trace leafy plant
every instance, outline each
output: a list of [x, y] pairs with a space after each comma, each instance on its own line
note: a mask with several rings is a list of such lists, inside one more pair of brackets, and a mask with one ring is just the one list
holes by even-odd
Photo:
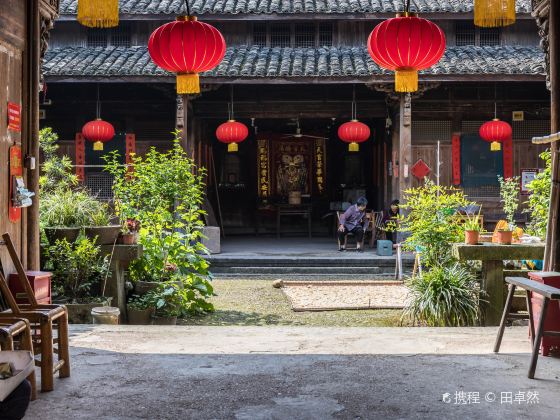
[[513, 230], [515, 226], [515, 213], [519, 206], [519, 198], [520, 186], [519, 184], [520, 180], [518, 176], [505, 179], [499, 175], [498, 177], [500, 188], [501, 201], [503, 204], [503, 208], [510, 230]]
[[58, 135], [49, 127], [39, 130], [39, 144], [44, 156], [44, 161], [41, 166], [42, 173], [39, 179], [39, 183], [42, 194], [46, 194], [57, 190], [74, 188], [78, 186], [78, 177], [74, 174], [71, 159], [67, 156], [58, 157], [57, 152], [59, 148], [58, 141]]
[[467, 200], [462, 191], [451, 187], [437, 186], [431, 181], [427, 180], [424, 185], [405, 191], [405, 204], [401, 205], [403, 211], [397, 220], [396, 226], [398, 230], [408, 234], [403, 243], [403, 248], [411, 251], [420, 250], [422, 254], [422, 262], [427, 268], [441, 265], [446, 265], [453, 261], [450, 244], [463, 241], [464, 229], [463, 223], [455, 216], [455, 209], [473, 204]]
[[48, 246], [46, 250], [48, 257], [46, 268], [53, 272], [52, 283], [57, 294], [66, 298], [72, 303], [88, 302], [95, 296], [100, 297], [103, 282], [109, 274], [109, 257], [101, 255], [100, 247], [86, 237], [80, 236], [75, 243], [69, 243], [66, 239], [58, 240], [52, 245]]
[[548, 220], [548, 215], [550, 204], [551, 180], [551, 152], [548, 150], [540, 154], [540, 158], [545, 162], [545, 169], [537, 174], [534, 180], [527, 185], [527, 189], [530, 193], [527, 201], [528, 207], [526, 211], [530, 213], [530, 221], [527, 228], [529, 234], [545, 239]]
[[185, 281], [170, 281], [159, 284], [157, 288], [151, 291], [146, 295], [148, 300], [156, 309], [156, 316], [168, 317], [179, 316], [195, 313], [200, 313], [213, 310], [212, 304], [208, 303], [205, 298], [211, 290], [207, 290], [205, 284], [201, 282], [195, 283], [188, 281], [196, 279], [192, 278]]
[[[106, 156], [106, 168], [114, 177], [113, 189], [116, 213], [124, 224], [130, 219], [139, 222], [139, 242], [143, 247], [143, 256], [129, 264], [130, 277], [134, 281], [140, 280], [166, 282], [179, 282], [185, 286], [180, 293], [185, 293], [181, 304], [183, 309], [192, 312], [211, 310], [213, 306], [206, 303], [205, 299], [213, 294], [208, 264], [201, 254], [207, 251], [200, 241], [203, 224], [202, 218], [205, 212], [201, 209], [204, 195], [204, 169], [196, 167], [180, 145], [177, 131], [172, 150], [159, 152], [153, 148], [149, 150], [145, 157], [134, 156], [130, 168], [121, 165], [118, 154], [114, 152]], [[198, 295], [186, 291], [198, 290]]]
[[143, 310], [155, 307], [152, 295], [146, 294], [141, 296], [139, 295], [132, 295], [130, 299], [128, 300], [127, 305], [127, 309], [138, 310]]
[[467, 214], [464, 217], [464, 226], [463, 226], [465, 231], [476, 231], [480, 232], [483, 230], [481, 226], [480, 211], [479, 212], [479, 213], [475, 215], [471, 215]]
[[43, 194], [40, 201], [40, 219], [41, 227], [74, 227], [89, 226], [96, 223], [108, 224], [109, 209], [107, 204], [97, 200], [86, 191], [82, 189], [69, 189], [62, 188]]
[[412, 278], [406, 285], [409, 290], [407, 305], [403, 313], [403, 318], [410, 318], [413, 322], [428, 326], [467, 326], [476, 325], [479, 315], [479, 288], [474, 276], [469, 270], [457, 263], [449, 267], [438, 266], [424, 272], [419, 276]]

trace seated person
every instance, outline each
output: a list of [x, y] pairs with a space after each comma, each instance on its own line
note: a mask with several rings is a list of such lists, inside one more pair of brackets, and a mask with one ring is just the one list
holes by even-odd
[[[384, 211], [383, 216], [383, 220], [382, 222], [385, 228], [394, 228], [397, 220], [400, 213], [399, 204], [399, 200], [395, 199], [390, 203], [390, 208]], [[397, 232], [393, 230], [389, 230], [391, 231], [386, 231], [386, 238], [394, 243], [398, 242], [397, 241]]]
[[339, 251], [345, 251], [345, 247], [344, 245], [346, 237], [349, 233], [355, 235], [357, 243], [357, 251], [362, 253], [362, 242], [368, 222], [365, 211], [368, 202], [365, 197], [360, 197], [355, 204], [351, 206], [340, 216], [338, 229]]

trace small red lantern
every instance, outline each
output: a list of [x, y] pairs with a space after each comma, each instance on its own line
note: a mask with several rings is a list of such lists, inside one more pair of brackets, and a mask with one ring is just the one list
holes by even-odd
[[82, 128], [82, 134], [86, 140], [90, 141], [94, 143], [93, 150], [98, 151], [103, 150], [103, 143], [110, 141], [114, 137], [115, 133], [114, 127], [109, 123], [99, 118], [85, 124]]
[[215, 27], [199, 21], [193, 16], [179, 16], [175, 22], [170, 22], [159, 27], [151, 34], [148, 44], [149, 53], [154, 63], [163, 69], [177, 74], [177, 94], [200, 93], [199, 78], [199, 73], [211, 70], [219, 64], [225, 55], [226, 47], [225, 41], [222, 35]]
[[507, 123], [496, 118], [491, 121], [485, 123], [480, 127], [479, 132], [480, 137], [484, 140], [491, 143], [491, 151], [500, 151], [501, 147], [500, 143], [510, 139], [512, 136], [512, 127]]
[[220, 142], [228, 144], [228, 152], [238, 152], [238, 144], [246, 139], [249, 133], [247, 126], [244, 124], [234, 120], [229, 120], [222, 124], [217, 128], [216, 133], [216, 137]]
[[414, 92], [418, 90], [418, 70], [429, 68], [440, 60], [445, 50], [446, 42], [444, 33], [440, 27], [428, 20], [417, 17], [415, 13], [404, 12], [377, 25], [371, 33], [368, 39], [368, 51], [372, 59], [383, 68], [395, 71], [395, 91], [400, 92]]
[[365, 142], [370, 136], [370, 128], [365, 124], [354, 119], [341, 125], [338, 130], [338, 135], [341, 140], [349, 144], [347, 149], [351, 152], [359, 152], [359, 143]]

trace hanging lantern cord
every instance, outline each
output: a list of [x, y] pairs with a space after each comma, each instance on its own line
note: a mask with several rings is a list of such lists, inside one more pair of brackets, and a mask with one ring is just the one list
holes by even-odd
[[494, 94], [495, 98], [494, 107], [494, 119], [498, 118], [497, 117], [497, 87], [495, 82], [494, 87]]
[[185, 9], [186, 7], [187, 16], [191, 16], [190, 7], [188, 1], [189, 0], [185, 0]]
[[99, 84], [97, 84], [97, 92], [96, 109], [96, 119], [100, 119], [100, 107], [101, 109], [100, 102], [100, 93]]
[[405, 12], [409, 13], [407, 12], [410, 12], [410, 0], [406, 0], [405, 11]]
[[353, 85], [353, 89], [352, 104], [352, 114], [351, 118], [352, 120], [356, 120], [357, 110], [355, 95], [355, 85]]
[[230, 90], [230, 111], [229, 120], [234, 120], [234, 111], [233, 106], [234, 108], [233, 102], [234, 104], [233, 97], [233, 85], [231, 85]]

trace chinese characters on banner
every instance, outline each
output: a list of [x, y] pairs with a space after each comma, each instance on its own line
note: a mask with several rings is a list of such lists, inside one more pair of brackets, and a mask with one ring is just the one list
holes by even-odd
[[258, 174], [258, 193], [259, 197], [264, 198], [269, 198], [270, 194], [270, 179], [269, 156], [269, 145], [267, 140], [258, 140], [257, 166]]
[[22, 176], [23, 172], [22, 159], [22, 151], [21, 147], [15, 145], [10, 147], [9, 152], [9, 172], [10, 176], [9, 195], [9, 219], [13, 224], [19, 221], [21, 217], [21, 208], [17, 207], [13, 207], [12, 198], [14, 195], [14, 178], [18, 176]]
[[21, 132], [21, 107], [19, 104], [8, 102], [8, 107], [7, 111], [8, 119], [8, 130], [16, 132]]
[[323, 194], [325, 189], [325, 141], [324, 139], [316, 139], [315, 144], [315, 160], [316, 166], [315, 170], [317, 190], [318, 194]]

